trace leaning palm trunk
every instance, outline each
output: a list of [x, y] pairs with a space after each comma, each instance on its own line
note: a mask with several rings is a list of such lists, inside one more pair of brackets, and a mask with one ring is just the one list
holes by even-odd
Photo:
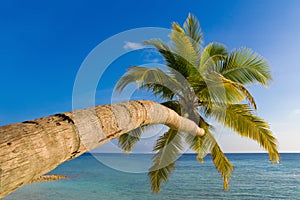
[[55, 168], [60, 164], [74, 158], [123, 134], [138, 127], [149, 124], [164, 124], [174, 129], [179, 130], [200, 136], [204, 134], [203, 129], [199, 128], [195, 123], [185, 118], [181, 117], [173, 111], [157, 103], [150, 101], [132, 101], [130, 102], [99, 106], [71, 112], [62, 113], [34, 120], [0, 127], [0, 198], [4, 197], [16, 189], [47, 173]]

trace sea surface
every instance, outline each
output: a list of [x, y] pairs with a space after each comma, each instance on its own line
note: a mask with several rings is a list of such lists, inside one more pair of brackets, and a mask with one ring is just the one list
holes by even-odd
[[226, 154], [235, 167], [232, 177], [229, 184], [230, 188], [227, 192], [223, 190], [223, 184], [221, 176], [216, 170], [209, 156], [207, 156], [204, 163], [197, 162], [194, 154], [185, 154], [177, 161], [175, 170], [171, 175], [168, 183], [164, 183], [160, 194], [152, 194], [150, 188], [150, 182], [147, 173], [143, 172], [150, 163], [152, 155], [148, 154], [131, 154], [127, 155], [121, 154], [85, 154], [80, 157], [65, 163], [56, 168], [51, 174], [60, 174], [69, 176], [69, 178], [64, 180], [27, 185], [16, 191], [2, 200], [115, 200], [126, 200], [167, 199], [179, 200], [183, 199], [188, 200], [195, 199], [226, 199], [230, 200], [241, 199], [265, 200], [270, 199], [289, 199], [293, 200], [300, 199], [300, 154], [281, 154], [281, 164], [270, 164], [267, 154]]

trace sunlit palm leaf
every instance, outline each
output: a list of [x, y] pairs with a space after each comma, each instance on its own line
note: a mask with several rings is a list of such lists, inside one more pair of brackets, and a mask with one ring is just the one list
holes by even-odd
[[189, 143], [190, 148], [194, 150], [197, 154], [197, 160], [202, 163], [203, 161], [204, 163], [204, 157], [211, 152], [212, 149], [216, 142], [213, 136], [209, 130], [205, 130], [205, 135], [202, 137], [195, 136], [188, 134], [187, 133], [185, 138], [188, 145]]
[[201, 98], [199, 94], [198, 94], [198, 98], [201, 100], [205, 101], [209, 95], [209, 90], [214, 88], [210, 88], [207, 86], [218, 86], [218, 88], [215, 88], [216, 90], [215, 94], [221, 93], [219, 92], [222, 91], [222, 99], [224, 95], [224, 90], [222, 86], [223, 81], [221, 81], [220, 77], [216, 76], [210, 72], [214, 72], [219, 71], [220, 66], [221, 62], [225, 60], [228, 54], [226, 48], [223, 44], [217, 43], [210, 43], [210, 44], [206, 46], [201, 55], [199, 68], [198, 69], [199, 71], [191, 76], [187, 77], [189, 82], [193, 88], [196, 94], [202, 91], [205, 95], [204, 99]]
[[[154, 40], [145, 41], [144, 43], [147, 45], [151, 45], [157, 48], [157, 49], [161, 54], [163, 56], [167, 66], [182, 74], [182, 76], [187, 77], [189, 73], [189, 68], [187, 65], [187, 61], [183, 58], [180, 56], [176, 55], [176, 53], [166, 44], [160, 40], [158, 39], [152, 39]], [[176, 73], [175, 76], [173, 77], [176, 77]]]
[[[163, 56], [167, 66], [173, 69], [178, 73], [176, 74], [171, 71], [169, 72], [174, 74], [172, 75], [176, 78], [180, 72], [181, 76], [186, 77], [190, 74], [191, 71], [195, 70], [195, 67], [190, 67], [192, 66], [191, 62], [193, 62], [189, 57], [189, 55], [187, 56], [184, 50], [184, 48], [192, 48], [191, 45], [182, 47], [178, 44], [177, 43], [179, 50], [178, 48], [176, 52], [176, 43], [177, 42], [173, 41], [175, 47], [173, 48], [170, 47], [159, 39], [152, 39], [154, 40], [144, 41], [144, 44], [154, 46], [161, 54]], [[174, 27], [173, 28], [178, 30], [173, 30], [179, 39], [185, 37], [185, 40], [189, 40], [182, 34], [179, 33], [180, 29], [179, 25], [175, 24], [173, 25]], [[194, 56], [195, 59], [198, 60], [198, 58]]]
[[151, 180], [151, 185], [152, 191], [157, 192], [159, 192], [161, 187], [162, 181], [168, 181], [168, 177], [169, 175], [172, 171], [174, 167], [174, 164], [176, 160], [180, 155], [183, 148], [181, 135], [177, 133], [177, 131], [171, 129], [168, 131], [158, 139], [156, 144], [153, 149], [153, 151], [157, 151], [157, 152], [153, 157], [152, 159], [153, 163], [152, 167], [149, 169], [149, 173], [148, 174]]
[[233, 84], [225, 79], [223, 77], [216, 73], [209, 73], [211, 74], [207, 74], [204, 80], [197, 83], [196, 81], [194, 82], [190, 81], [195, 91], [197, 97], [201, 100], [205, 102], [208, 102], [210, 106], [212, 106], [216, 104], [219, 105], [225, 105], [229, 103], [238, 103], [244, 100], [245, 100], [245, 96], [243, 92], [237, 87]]
[[271, 74], [270, 67], [266, 60], [261, 56], [259, 54], [255, 53], [250, 49], [245, 48], [241, 48], [237, 50], [234, 50], [223, 64], [223, 67], [220, 73], [226, 78], [244, 85], [252, 84], [257, 82], [267, 87], [268, 82], [272, 80]]
[[228, 184], [231, 174], [233, 170], [233, 166], [222, 151], [212, 133], [211, 134], [210, 125], [200, 116], [199, 115], [200, 120], [199, 121], [199, 127], [205, 128], [204, 129], [206, 134], [202, 137], [193, 136], [189, 134], [186, 135], [186, 140], [187, 144], [189, 144], [191, 149], [193, 149], [197, 154], [197, 159], [199, 162], [203, 162], [204, 158], [207, 154], [211, 153], [212, 159], [217, 170], [221, 173], [224, 183], [224, 189], [228, 191]]
[[246, 87], [239, 83], [231, 81], [232, 80], [227, 79], [224, 77], [222, 77], [222, 79], [225, 85], [226, 84], [231, 85], [233, 87], [239, 90], [249, 102], [256, 111], [257, 108], [254, 98], [251, 94], [247, 89]]
[[201, 73], [208, 73], [212, 71], [217, 71], [219, 67], [218, 61], [219, 62], [223, 61], [227, 58], [228, 54], [226, 47], [222, 44], [218, 43], [210, 43], [210, 44], [206, 46], [201, 54], [200, 61], [199, 69]]
[[228, 185], [232, 172], [234, 168], [220, 148], [218, 144], [216, 143], [212, 149], [211, 154], [213, 161], [217, 169], [221, 174], [223, 179], [224, 184], [223, 185], [224, 189], [227, 190], [229, 189]]
[[124, 76], [120, 78], [118, 82], [116, 87], [116, 91], [121, 91], [130, 83], [138, 83], [139, 88], [145, 88], [151, 90], [153, 90], [155, 95], [160, 95], [164, 97], [168, 97], [171, 98], [175, 95], [173, 94], [180, 95], [181, 91], [185, 91], [185, 90], [181, 84], [177, 82], [177, 81], [161, 70], [159, 69], [140, 67], [133, 67], [128, 70], [128, 71]]
[[268, 151], [270, 159], [270, 161], [274, 163], [278, 163], [280, 158], [277, 148], [277, 141], [273, 135], [268, 124], [262, 119], [252, 113], [252, 109], [246, 104], [235, 104], [231, 105], [227, 105], [227, 109], [215, 107], [209, 115], [213, 117], [218, 120], [222, 124], [232, 129], [237, 133], [244, 137], [252, 139], [258, 142], [258, 144]]
[[[257, 109], [256, 104], [254, 98], [244, 85], [240, 84], [241, 83], [234, 82], [228, 79], [227, 79], [221, 75], [219, 74], [217, 74], [222, 80], [224, 84], [224, 85], [228, 85], [227, 84], [231, 86], [231, 87], [236, 89], [240, 91], [249, 102], [255, 110]], [[227, 92], [228, 94], [228, 91]]]
[[184, 29], [182, 29], [178, 23], [174, 22], [172, 24], [173, 31], [174, 30], [182, 34], [185, 34]]
[[228, 104], [239, 103], [247, 99], [254, 109], [257, 109], [255, 101], [253, 97], [246, 87], [239, 83], [230, 80], [215, 72], [212, 72], [206, 76], [205, 81], [200, 81], [189, 79], [189, 81], [194, 89], [195, 93], [196, 93], [197, 97], [203, 101], [208, 102], [211, 106], [214, 104], [223, 104], [221, 105]]
[[183, 33], [185, 32], [179, 32], [179, 25], [175, 23], [173, 23], [173, 28], [172, 32], [169, 37], [171, 38], [171, 40], [173, 47], [172, 49], [174, 53], [177, 57], [177, 59], [180, 58], [184, 60], [185, 62], [185, 66], [183, 67], [188, 67], [188, 68], [192, 67], [196, 68], [198, 66], [199, 60], [198, 54], [196, 50], [193, 45], [193, 44], [188, 36]]
[[159, 39], [151, 39], [153, 40], [149, 40], [142, 42], [146, 45], [150, 45], [155, 47], [156, 48], [158, 49], [156, 50], [163, 50], [168, 51], [172, 52], [171, 51], [168, 45], [161, 40]]
[[165, 43], [162, 40], [158, 39], [151, 39], [153, 40], [144, 41], [145, 46], [146, 45], [150, 45], [155, 47], [163, 57], [165, 61], [168, 66], [175, 69], [176, 71], [176, 58], [170, 47]]
[[144, 41], [144, 44], [153, 46], [161, 53], [165, 60], [168, 66], [172, 67], [175, 63], [176, 65], [176, 59], [174, 53], [169, 46], [159, 39], [154, 39], [152, 40]]
[[198, 54], [198, 56], [202, 48], [203, 40], [202, 42], [203, 35], [199, 22], [195, 16], [191, 14], [189, 14], [183, 26], [184, 30], [186, 35], [189, 36], [193, 45], [195, 50], [196, 50]]
[[199, 162], [203, 162], [204, 158], [207, 154], [211, 153], [212, 159], [214, 164], [217, 169], [221, 174], [224, 182], [224, 189], [228, 191], [228, 184], [231, 174], [233, 170], [233, 166], [222, 151], [219, 146], [212, 134], [210, 132], [206, 132], [206, 135], [202, 137], [193, 137], [189, 135], [187, 135], [187, 139], [186, 140], [189, 145], [190, 143], [190, 147], [197, 153], [197, 157], [196, 157]]

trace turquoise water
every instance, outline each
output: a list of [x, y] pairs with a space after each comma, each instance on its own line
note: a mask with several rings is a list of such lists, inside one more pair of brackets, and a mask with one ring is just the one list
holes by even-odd
[[[52, 173], [57, 174], [69, 175], [69, 179], [44, 183], [28, 185], [14, 192], [2, 200], [80, 200], [99, 200], [160, 199], [226, 199], [234, 200], [235, 199], [300, 199], [300, 154], [281, 154], [281, 163], [277, 165], [273, 165], [269, 163], [267, 154], [228, 154], [229, 158], [235, 167], [233, 175], [230, 182], [230, 191], [226, 192], [222, 189], [223, 185], [221, 177], [216, 171], [208, 155], [204, 164], [198, 163], [195, 159], [195, 155], [191, 154], [184, 154], [177, 162], [175, 171], [172, 174], [168, 183], [163, 185], [161, 193], [157, 195], [150, 192], [149, 178], [146, 173], [128, 173], [109, 168], [101, 163], [90, 154], [86, 154], [76, 159], [68, 162], [55, 169]], [[138, 168], [144, 168], [143, 164], [148, 165], [151, 155], [135, 154], [128, 155], [116, 154], [97, 154], [96, 157], [109, 160], [120, 161], [119, 165], [120, 169], [127, 169], [125, 165]]]

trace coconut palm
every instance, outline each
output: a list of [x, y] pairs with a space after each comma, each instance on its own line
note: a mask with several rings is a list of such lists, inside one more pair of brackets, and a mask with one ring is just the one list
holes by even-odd
[[204, 130], [200, 128], [192, 121], [182, 117], [172, 110], [155, 102], [149, 101], [131, 101], [117, 104], [98, 106], [71, 112], [62, 113], [33, 120], [4, 126], [0, 127], [0, 198], [4, 197], [25, 184], [40, 181], [44, 181], [64, 178], [64, 176], [52, 176], [40, 177], [64, 162], [77, 157], [84, 153], [113, 139], [127, 132], [143, 125], [163, 123], [173, 129], [188, 132], [194, 135], [200, 136], [204, 134]]
[[[234, 49], [230, 53], [222, 43], [213, 43], [203, 46], [203, 35], [198, 21], [195, 16], [189, 14], [182, 28], [178, 23], [173, 23], [169, 44], [157, 39], [145, 41], [145, 45], [150, 45], [156, 48], [163, 58], [167, 67], [163, 69], [157, 68], [148, 68], [136, 66], [129, 69], [127, 73], [118, 81], [117, 90], [121, 92], [129, 83], [135, 82], [141, 88], [151, 91], [153, 95], [165, 100], [162, 104], [176, 111], [179, 115], [184, 116], [192, 120], [205, 130], [205, 137], [192, 136], [181, 131], [176, 131], [171, 128], [160, 137], [152, 149], [156, 153], [153, 158], [153, 164], [148, 173], [151, 180], [151, 187], [154, 192], [159, 192], [163, 181], [167, 181], [169, 175], [174, 168], [174, 164], [186, 144], [197, 153], [197, 160], [203, 162], [204, 157], [209, 153], [217, 170], [221, 173], [224, 183], [224, 189], [228, 190], [228, 182], [233, 170], [233, 166], [221, 149], [214, 135], [215, 129], [208, 121], [216, 121], [240, 135], [254, 140], [269, 153], [270, 161], [274, 163], [278, 163], [280, 158], [277, 148], [277, 142], [270, 129], [268, 123], [256, 115], [256, 104], [253, 97], [246, 87], [256, 83], [267, 86], [271, 79], [270, 66], [263, 57], [247, 48]], [[126, 152], [130, 152], [139, 140], [142, 133], [147, 127], [140, 127], [119, 137], [119, 146]]]

